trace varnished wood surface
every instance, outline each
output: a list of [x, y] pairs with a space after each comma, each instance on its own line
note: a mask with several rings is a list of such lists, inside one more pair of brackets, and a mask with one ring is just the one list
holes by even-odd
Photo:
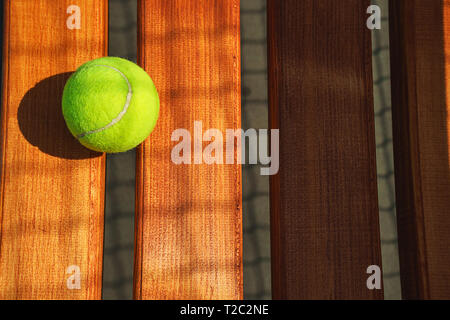
[[374, 127], [373, 90], [371, 61], [371, 33], [366, 26], [368, 0], [348, 0], [344, 1], [322, 0], [268, 0], [269, 91], [270, 111], [270, 127], [280, 129], [280, 174], [271, 177], [272, 291], [274, 299], [383, 299], [383, 290], [369, 290], [366, 285], [368, 265], [381, 265], [377, 193]]
[[137, 158], [136, 239], [135, 253], [134, 294], [136, 299], [242, 299], [242, 264], [241, 165], [174, 164], [171, 160], [171, 150], [177, 143], [170, 140], [174, 129], [186, 128], [190, 133], [194, 142], [194, 121], [202, 121], [203, 132], [211, 128], [217, 128], [225, 134], [225, 129], [240, 129], [240, 65], [239, 0], [212, 1], [206, 0], [183, 0], [177, 1], [155, 0], [139, 0], [138, 61], [147, 71], [153, 79], [160, 95], [161, 105], [160, 117], [155, 130], [139, 150]]
[[449, 139], [450, 131], [450, 0], [397, 0], [390, 1], [392, 96], [396, 194], [401, 285], [403, 299], [450, 299], [450, 163], [449, 159], [450, 147]]
[[[69, 30], [66, 26], [67, 8], [74, 1], [52, 0], [33, 1], [25, 0], [4, 1], [3, 85], [0, 162], [1, 166], [0, 199], [0, 299], [101, 299], [104, 181], [105, 157], [84, 148], [71, 136], [63, 120], [61, 109], [62, 90], [70, 73], [87, 60], [107, 55], [107, 1], [80, 0], [75, 2], [81, 9], [81, 30]], [[72, 265], [80, 266], [81, 275], [81, 290], [68, 290], [66, 269]]]

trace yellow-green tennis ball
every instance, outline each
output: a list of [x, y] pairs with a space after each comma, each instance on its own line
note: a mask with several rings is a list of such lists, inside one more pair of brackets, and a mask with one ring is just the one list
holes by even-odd
[[114, 57], [104, 57], [87, 62], [77, 69], [67, 82], [64, 89], [62, 101], [63, 116], [70, 131], [84, 146], [95, 151], [113, 153], [124, 152], [135, 147], [144, 141], [154, 129], [159, 115], [159, 99], [157, 91], [149, 75], [137, 65], [125, 59]]

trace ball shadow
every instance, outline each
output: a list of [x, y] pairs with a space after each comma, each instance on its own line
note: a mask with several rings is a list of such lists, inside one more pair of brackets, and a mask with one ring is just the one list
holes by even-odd
[[81, 145], [71, 134], [67, 127], [62, 114], [62, 108], [61, 103], [63, 90], [66, 82], [72, 73], [68, 72], [55, 75], [45, 79], [39, 82], [25, 94], [19, 105], [18, 114], [18, 121], [20, 130], [27, 141], [34, 146], [38, 147], [42, 152], [56, 157], [68, 159], [84, 159], [97, 157], [102, 154], [88, 149]]

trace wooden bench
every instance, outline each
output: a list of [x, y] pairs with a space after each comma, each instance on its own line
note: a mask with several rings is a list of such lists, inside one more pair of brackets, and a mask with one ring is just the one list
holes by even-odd
[[[271, 178], [272, 291], [274, 299], [382, 299], [384, 291], [367, 289], [367, 267], [381, 264], [376, 174], [371, 56], [371, 32], [366, 26], [368, 0], [329, 1], [325, 0], [267, 0], [268, 24], [270, 128], [280, 129], [280, 172]], [[60, 111], [62, 89], [68, 77], [82, 62], [108, 54], [108, 1], [4, 0], [0, 168], [0, 299], [101, 299], [105, 176], [105, 155], [86, 150], [68, 133]], [[151, 75], [161, 95], [160, 121], [149, 139], [137, 149], [134, 295], [136, 299], [243, 299], [241, 165], [175, 165], [170, 159], [172, 131], [181, 127], [193, 132], [194, 121], [201, 120], [205, 127], [223, 130], [241, 128], [240, 33], [239, 0], [138, 0], [138, 63]], [[450, 1], [397, 0], [390, 3], [393, 116], [399, 243], [403, 298], [450, 298], [450, 220], [449, 117]], [[81, 29], [67, 29], [68, 5], [80, 7]]]

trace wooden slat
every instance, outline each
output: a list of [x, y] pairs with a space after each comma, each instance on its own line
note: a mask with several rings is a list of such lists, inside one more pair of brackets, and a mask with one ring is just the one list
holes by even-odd
[[206, 0], [181, 0], [177, 1], [155, 0], [139, 0], [139, 10], [138, 61], [153, 78], [160, 95], [161, 105], [160, 117], [155, 130], [139, 150], [137, 158], [137, 173], [135, 279], [134, 295], [136, 299], [237, 299], [242, 297], [241, 165], [174, 164], [171, 160], [171, 149], [178, 143], [170, 141], [174, 129], [185, 128], [190, 132], [194, 142], [194, 120], [202, 121], [203, 131], [213, 127], [220, 130], [240, 128], [240, 67], [239, 0], [210, 1]]
[[327, 0], [268, 0], [269, 90], [271, 128], [280, 128], [280, 174], [271, 177], [272, 290], [274, 299], [375, 299], [383, 297], [383, 290], [368, 290], [366, 268], [371, 265], [381, 265], [377, 194], [371, 56], [371, 34], [366, 25], [366, 11], [370, 1], [364, 0], [333, 1]]
[[[101, 299], [102, 246], [103, 242], [103, 209], [105, 157], [84, 148], [69, 134], [62, 117], [61, 106], [62, 90], [70, 72], [85, 61], [107, 54], [107, 1], [77, 0], [76, 4], [81, 8], [81, 30], [69, 30], [66, 25], [67, 8], [74, 1], [50, 0], [35, 1], [23, 0], [4, 1], [3, 94], [0, 160], [1, 164], [0, 217], [1, 224], [0, 243], [0, 299]], [[79, 266], [81, 271], [81, 290], [68, 290], [66, 269], [72, 265]]]
[[450, 243], [450, 142], [450, 1], [406, 0], [390, 1], [392, 93], [393, 123], [397, 209], [400, 265], [403, 299], [450, 299], [450, 252], [448, 247]]

